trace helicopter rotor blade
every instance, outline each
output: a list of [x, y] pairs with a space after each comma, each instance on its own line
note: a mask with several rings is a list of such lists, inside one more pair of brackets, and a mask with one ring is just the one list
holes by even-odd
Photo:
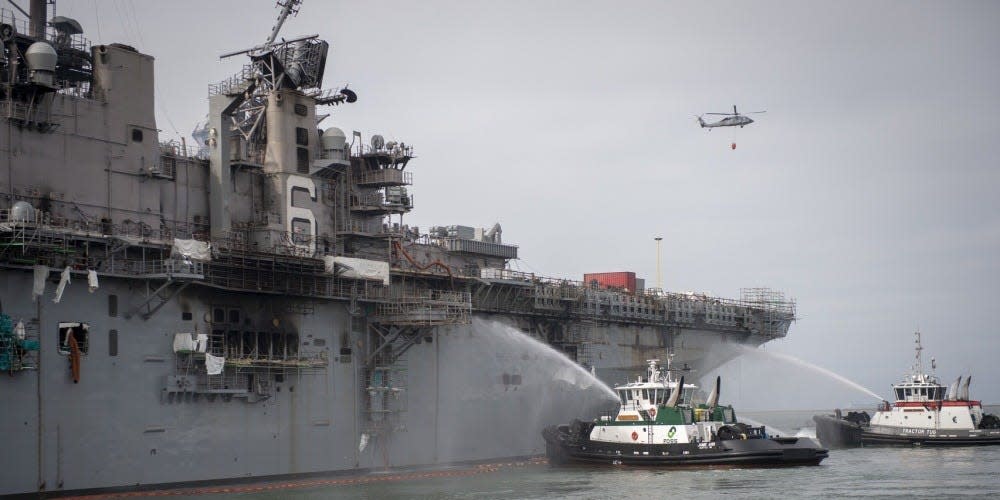
[[731, 113], [703, 113], [706, 115], [718, 115], [729, 116], [733, 116], [733, 114]]
[[766, 113], [766, 110], [762, 111], [745, 112], [744, 114], [751, 114]]
[[733, 105], [733, 115], [739, 115], [739, 112], [738, 114], [736, 105]]

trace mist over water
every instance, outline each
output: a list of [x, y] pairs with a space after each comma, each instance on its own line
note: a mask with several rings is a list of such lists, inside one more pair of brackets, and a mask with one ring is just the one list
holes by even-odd
[[743, 414], [738, 414], [738, 421], [746, 423], [755, 426], [764, 426], [768, 431], [768, 435], [791, 436], [794, 434], [758, 420], [748, 417]]
[[814, 373], [822, 375], [842, 385], [858, 391], [872, 397], [878, 401], [882, 401], [884, 398], [873, 391], [839, 374], [827, 369], [802, 360], [789, 355], [771, 352], [744, 345], [737, 345], [738, 349], [744, 354], [752, 356], [764, 357], [773, 360], [778, 360], [810, 371]]
[[606, 412], [618, 402], [617, 395], [605, 384], [554, 348], [504, 323], [475, 318], [471, 325], [449, 329], [440, 343], [438, 416], [439, 420], [438, 459], [445, 461], [454, 456], [480, 455], [484, 458], [502, 456], [503, 450], [518, 448], [544, 452], [544, 443], [540, 433], [544, 427], [568, 422], [573, 419], [588, 420]]

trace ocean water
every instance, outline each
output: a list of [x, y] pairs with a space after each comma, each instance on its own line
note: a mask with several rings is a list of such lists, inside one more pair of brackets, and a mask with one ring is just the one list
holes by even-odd
[[[216, 492], [190, 496], [207, 499], [378, 499], [474, 500], [485, 499], [526, 499], [737, 498], [1000, 498], [1000, 446], [948, 448], [890, 447], [831, 450], [830, 456], [820, 466], [784, 468], [708, 468], [670, 469], [615, 467], [552, 466], [541, 460], [482, 466], [457, 467], [430, 471], [392, 471], [325, 481], [321, 485], [309, 486], [307, 482], [289, 487], [264, 484], [254, 488], [233, 488], [227, 493]], [[806, 436], [815, 435], [810, 416], [824, 411], [776, 411], [772, 412], [745, 412], [744, 416], [785, 432]], [[998, 413], [999, 407], [986, 407], [987, 412]]]

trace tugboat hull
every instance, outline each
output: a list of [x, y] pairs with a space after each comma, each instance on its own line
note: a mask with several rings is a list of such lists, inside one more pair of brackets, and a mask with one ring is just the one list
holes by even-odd
[[543, 431], [547, 454], [551, 463], [556, 464], [576, 463], [587, 464], [655, 466], [696, 466], [719, 465], [780, 466], [817, 465], [828, 456], [828, 451], [809, 438], [781, 438], [720, 440], [698, 443], [656, 444], [642, 444], [616, 443], [574, 439], [570, 433], [553, 425]]
[[880, 429], [870, 426], [866, 426], [828, 415], [817, 415], [812, 418], [816, 424], [817, 439], [825, 446], [834, 448], [874, 446], [963, 446], [1000, 445], [1000, 429], [948, 430], [904, 429], [894, 432], [890, 429]]

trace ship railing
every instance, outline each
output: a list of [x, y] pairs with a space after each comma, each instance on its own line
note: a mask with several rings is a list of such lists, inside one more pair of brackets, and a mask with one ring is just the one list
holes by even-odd
[[182, 158], [194, 158], [203, 159], [200, 155], [201, 151], [201, 147], [183, 144], [173, 140], [161, 141], [160, 146], [161, 155]]
[[171, 259], [110, 259], [104, 263], [102, 270], [113, 274], [146, 277], [178, 278], [201, 279], [205, 272], [205, 266], [203, 262], [184, 259]]
[[142, 221], [125, 220], [118, 224], [112, 224], [105, 220], [97, 221], [83, 218], [71, 219], [56, 217], [45, 211], [33, 210], [12, 215], [11, 209], [1, 209], [0, 214], [0, 222], [5, 228], [26, 227], [69, 233], [81, 236], [112, 236], [134, 241], [169, 240], [175, 237], [192, 237], [202, 229], [204, 225], [174, 221], [163, 221], [158, 229]]
[[254, 64], [245, 64], [237, 73], [230, 77], [217, 83], [208, 85], [209, 96], [238, 94], [248, 89], [252, 81], [256, 78], [257, 72]]
[[455, 324], [469, 323], [472, 308], [471, 293], [467, 292], [436, 290], [411, 290], [403, 293], [392, 293], [390, 299], [376, 303], [374, 315], [374, 319], [380, 323], [414, 325]]
[[21, 226], [45, 226], [50, 225], [50, 218], [47, 212], [39, 210], [24, 211], [12, 216], [12, 209], [0, 209], [0, 224], [2, 224], [1, 230]]
[[361, 143], [357, 147], [358, 156], [375, 155], [384, 155], [392, 158], [401, 160], [405, 158], [412, 158], [414, 155], [414, 148], [411, 146], [407, 146], [399, 143], [390, 148], [384, 146], [379, 148], [375, 148], [367, 144]]
[[[80, 34], [69, 35], [68, 37], [63, 37], [54, 27], [45, 27], [45, 40], [50, 41], [58, 47], [67, 47], [83, 51], [90, 52], [91, 42]], [[0, 8], [0, 23], [4, 23], [13, 26], [16, 32], [20, 34], [26, 34], [30, 33], [29, 20], [25, 17], [17, 18], [14, 12], [5, 8]]]
[[405, 171], [389, 168], [365, 172], [353, 179], [355, 183], [361, 185], [413, 185], [412, 172]]

